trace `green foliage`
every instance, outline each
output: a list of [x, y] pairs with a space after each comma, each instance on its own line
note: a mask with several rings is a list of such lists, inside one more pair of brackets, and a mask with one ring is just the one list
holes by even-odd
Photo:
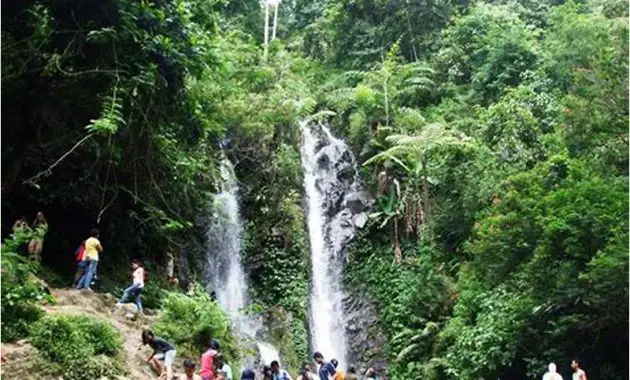
[[2, 315], [2, 342], [11, 342], [26, 337], [28, 333], [29, 326], [41, 318], [44, 313], [40, 308], [39, 304], [55, 301], [48, 293], [46, 289], [34, 275], [39, 268], [38, 264], [20, 255], [20, 247], [28, 243], [37, 231], [25, 230], [17, 230], [2, 243], [2, 253], [0, 257], [2, 285], [1, 311]]
[[125, 372], [119, 355], [122, 347], [122, 341], [120, 335], [110, 323], [91, 316], [81, 315], [57, 315], [49, 314], [41, 319], [32, 326], [30, 333], [30, 341], [38, 350], [45, 360], [49, 361], [53, 364], [53, 368], [58, 367], [64, 378], [80, 380], [119, 375]]
[[193, 296], [172, 292], [167, 293], [163, 300], [159, 318], [153, 326], [153, 330], [156, 335], [164, 338], [173, 343], [182, 356], [191, 357], [196, 357], [206, 349], [211, 337], [220, 341], [222, 351], [226, 354], [228, 361], [233, 362], [239, 359], [237, 343], [231, 333], [229, 320], [216, 301], [211, 300], [207, 293], [202, 288], [198, 288]]

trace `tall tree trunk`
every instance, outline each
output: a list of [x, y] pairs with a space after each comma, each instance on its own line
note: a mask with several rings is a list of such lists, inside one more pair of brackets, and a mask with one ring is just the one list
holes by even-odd
[[272, 41], [275, 40], [276, 36], [277, 24], [278, 13], [279, 3], [276, 3], [274, 9], [273, 30], [272, 33]]
[[267, 59], [268, 51], [269, 29], [269, 5], [267, 0], [264, 0], [265, 11], [264, 24], [264, 53], [263, 58], [265, 62]]

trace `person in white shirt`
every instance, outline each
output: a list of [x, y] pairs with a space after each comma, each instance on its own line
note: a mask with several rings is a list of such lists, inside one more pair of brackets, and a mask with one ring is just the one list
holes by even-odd
[[571, 364], [571, 366], [574, 371], [572, 378], [574, 380], [587, 380], [586, 372], [580, 368], [580, 362], [578, 359], [574, 359]]
[[217, 354], [215, 358], [216, 363], [215, 364], [216, 370], [222, 375], [225, 380], [233, 380], [233, 377], [232, 373], [231, 368], [226, 362], [225, 357], [221, 354]]
[[543, 379], [544, 380], [563, 380], [562, 376], [556, 372], [556, 366], [553, 362], [548, 365], [548, 372], [544, 374]]
[[[133, 282], [131, 286], [124, 290], [124, 292], [122, 296], [116, 305], [118, 307], [125, 303], [133, 302], [137, 307], [139, 314], [143, 312], [141, 301], [141, 293], [144, 286], [144, 269], [139, 261], [134, 260], [131, 265], [133, 272], [132, 276], [133, 278]], [[128, 300], [133, 296], [133, 301]]]

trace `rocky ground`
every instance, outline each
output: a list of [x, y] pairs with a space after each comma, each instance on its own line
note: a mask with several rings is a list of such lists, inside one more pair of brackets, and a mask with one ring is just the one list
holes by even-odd
[[[78, 314], [85, 314], [99, 317], [108, 321], [119, 331], [124, 340], [123, 347], [124, 358], [127, 365], [128, 374], [118, 379], [140, 380], [157, 378], [145, 361], [151, 355], [151, 350], [147, 345], [138, 350], [141, 342], [141, 332], [143, 328], [148, 328], [155, 316], [135, 316], [135, 305], [125, 305], [121, 309], [115, 306], [116, 300], [112, 295], [69, 289], [50, 289], [56, 300], [56, 304], [45, 306], [44, 310], [49, 313]], [[50, 376], [42, 376], [33, 369], [37, 367], [37, 350], [30, 345], [26, 339], [13, 344], [2, 344], [1, 379], [17, 379], [50, 380]], [[181, 359], [176, 361], [175, 369], [182, 368]]]

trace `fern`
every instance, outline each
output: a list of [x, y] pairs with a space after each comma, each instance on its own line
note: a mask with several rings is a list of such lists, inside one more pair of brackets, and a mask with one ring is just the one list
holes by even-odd
[[114, 88], [113, 94], [110, 96], [105, 96], [101, 109], [100, 118], [90, 120], [90, 124], [86, 128], [89, 132], [104, 135], [111, 135], [116, 133], [119, 127], [126, 124], [123, 115], [123, 108], [122, 99], [117, 96], [117, 88]]

